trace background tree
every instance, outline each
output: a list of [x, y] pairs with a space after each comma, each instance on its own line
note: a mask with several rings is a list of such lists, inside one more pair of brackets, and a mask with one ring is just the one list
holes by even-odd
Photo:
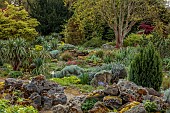
[[0, 39], [19, 38], [17, 37], [22, 38], [29, 39], [29, 40], [33, 38], [38, 35], [38, 33], [35, 29], [36, 25], [37, 27], [39, 23], [38, 22], [36, 19], [30, 17], [26, 11], [22, 6], [16, 6], [7, 4], [7, 8], [5, 10], [1, 11], [0, 12]]
[[53, 32], [54, 32], [58, 33], [62, 31], [62, 26], [70, 16], [71, 15], [68, 10], [66, 6], [64, 4], [63, 0], [31, 0], [27, 0], [29, 8], [29, 12], [31, 16], [37, 19], [40, 23], [40, 24], [37, 28], [38, 31], [43, 35], [47, 35]]
[[[92, 39], [93, 38], [100, 40], [103, 39], [107, 40], [111, 36], [107, 35], [110, 29], [106, 23], [104, 20], [103, 22], [103, 20], [98, 12], [98, 10], [95, 10], [96, 5], [97, 5], [95, 0], [76, 0], [78, 1], [73, 1], [75, 2], [71, 5], [70, 10], [72, 10], [74, 13], [72, 17], [70, 18], [68, 22], [65, 26], [64, 32], [65, 40], [68, 43], [76, 44], [74, 43], [77, 42], [76, 45], [78, 44], [82, 44], [82, 43]], [[76, 34], [79, 33], [79, 35]], [[75, 26], [76, 24], [76, 28]]]
[[[97, 11], [98, 9], [101, 14], [101, 15], [107, 23], [112, 30], [114, 31], [116, 39], [116, 47], [118, 47], [118, 48], [123, 46], [123, 40], [127, 34], [131, 31], [132, 28], [136, 23], [145, 19], [152, 16], [155, 17], [159, 14], [157, 14], [158, 7], [155, 6], [155, 3], [159, 2], [157, 0], [153, 1], [154, 0], [149, 1], [143, 0], [99, 0], [96, 9]], [[161, 3], [161, 0], [160, 1]]]

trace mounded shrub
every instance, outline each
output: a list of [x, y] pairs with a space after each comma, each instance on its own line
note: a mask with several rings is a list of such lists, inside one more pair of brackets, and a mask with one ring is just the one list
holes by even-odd
[[134, 59], [130, 65], [129, 80], [132, 81], [138, 85], [140, 85], [144, 87], [151, 87], [158, 91], [159, 90], [163, 79], [162, 72], [162, 64], [160, 56], [156, 50], [155, 49], [152, 43], [149, 43], [145, 48], [141, 49], [139, 54], [136, 55]]
[[89, 40], [82, 45], [85, 47], [95, 47], [93, 48], [97, 47], [100, 47], [107, 42], [105, 42], [105, 41], [100, 38], [96, 37], [93, 38]]

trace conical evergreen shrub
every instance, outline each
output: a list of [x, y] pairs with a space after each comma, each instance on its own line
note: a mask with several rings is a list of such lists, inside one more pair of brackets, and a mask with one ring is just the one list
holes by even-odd
[[162, 64], [160, 56], [156, 50], [155, 49], [152, 43], [149, 43], [147, 46], [147, 47], [141, 49], [139, 54], [137, 54], [132, 62], [131, 62], [129, 74], [129, 80], [135, 83], [144, 87], [151, 87], [158, 91], [159, 91], [163, 78], [162, 73]]

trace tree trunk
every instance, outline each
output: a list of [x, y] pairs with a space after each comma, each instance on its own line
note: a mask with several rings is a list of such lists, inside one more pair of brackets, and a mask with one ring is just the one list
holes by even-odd
[[118, 35], [115, 35], [116, 41], [116, 48], [122, 48], [123, 46], [123, 40], [124, 38], [119, 32]]
[[13, 65], [13, 70], [15, 71], [19, 71], [19, 68], [21, 64], [21, 62], [15, 62]]

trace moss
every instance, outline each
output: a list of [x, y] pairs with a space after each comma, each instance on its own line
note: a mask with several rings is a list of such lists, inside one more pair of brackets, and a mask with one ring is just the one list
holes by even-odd
[[120, 97], [114, 96], [105, 96], [103, 100], [103, 101], [112, 100], [119, 100], [120, 103], [122, 103], [122, 99]]
[[128, 104], [123, 108], [119, 111], [119, 113], [123, 113], [136, 106], [140, 104], [140, 102], [132, 101], [134, 102], [132, 102]]

